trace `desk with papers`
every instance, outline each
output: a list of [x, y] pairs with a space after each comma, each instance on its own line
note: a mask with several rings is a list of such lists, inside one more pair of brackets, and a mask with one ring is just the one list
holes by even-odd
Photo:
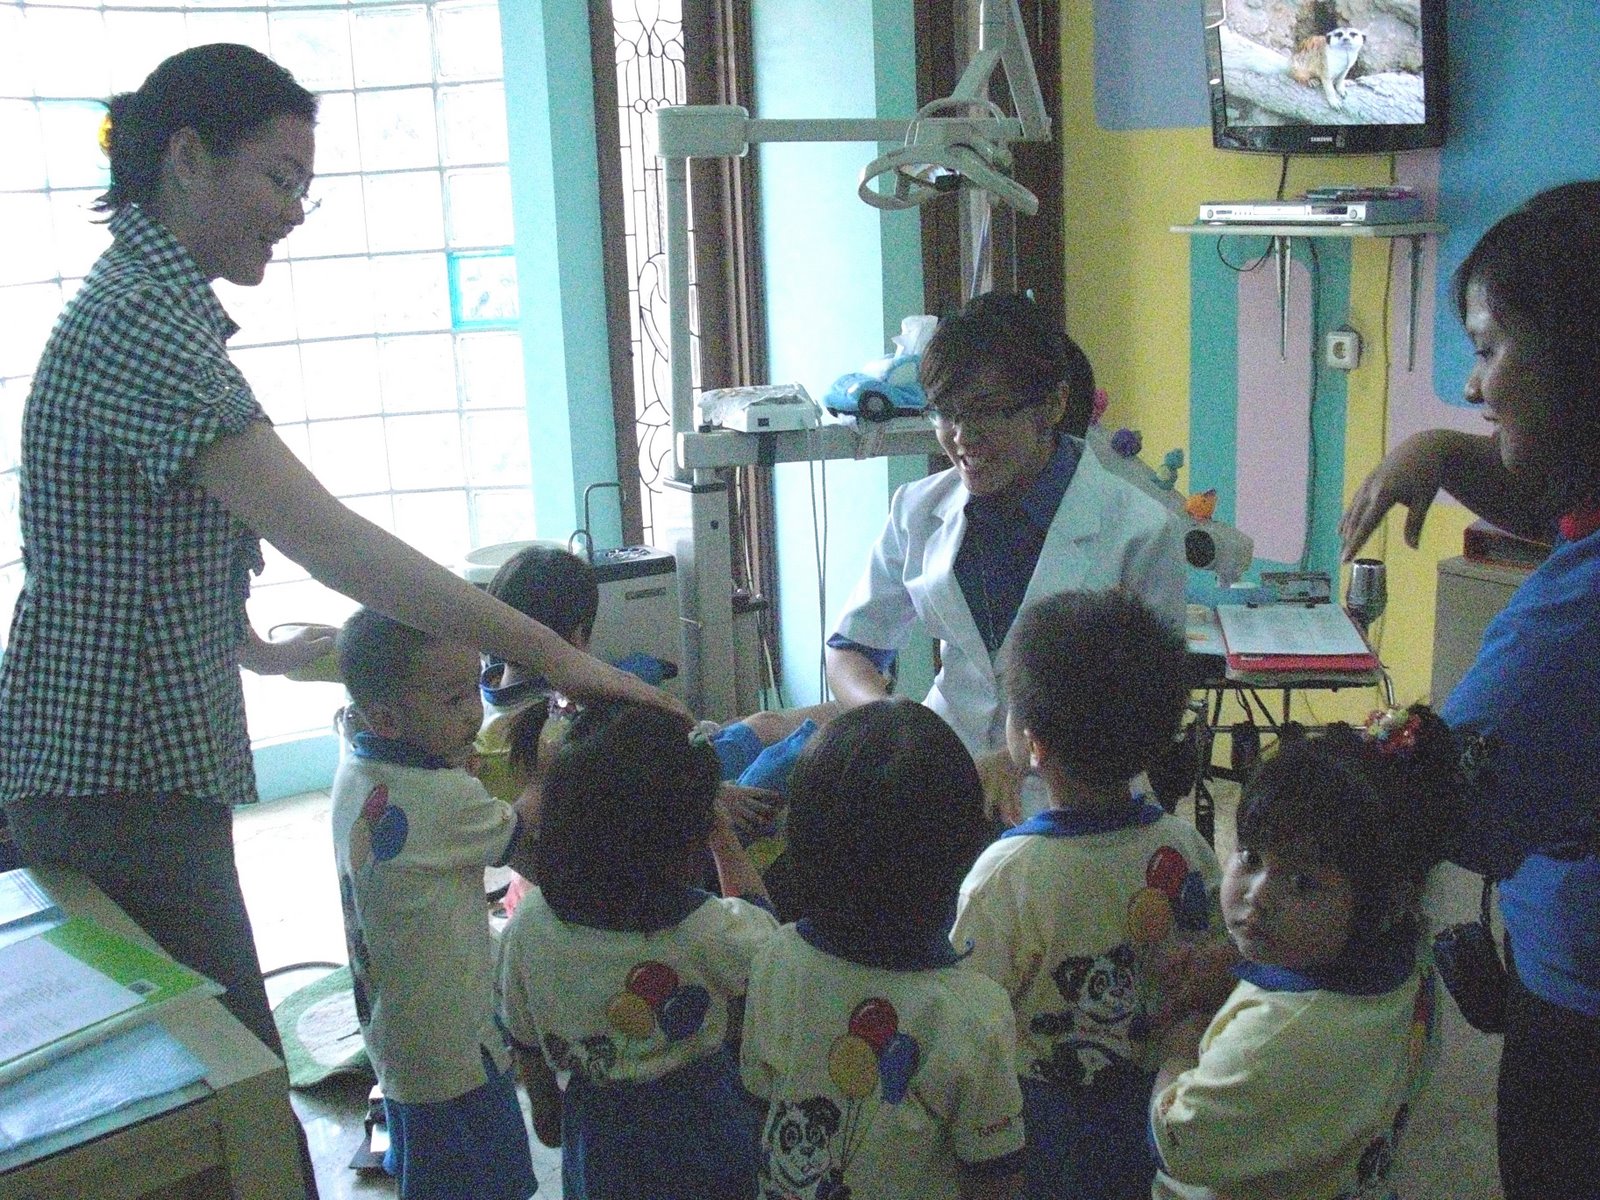
[[[1189, 605], [1187, 635], [1194, 713], [1187, 734], [1194, 739], [1195, 769], [1193, 788], [1196, 827], [1209, 842], [1215, 842], [1215, 800], [1209, 784], [1218, 779], [1240, 782], [1247, 778], [1259, 753], [1262, 736], [1275, 737], [1290, 717], [1294, 694], [1309, 691], [1335, 692], [1350, 687], [1379, 689], [1386, 707], [1394, 704], [1392, 681], [1382, 663], [1360, 642], [1366, 656], [1358, 655], [1354, 646], [1343, 643], [1299, 642], [1285, 644], [1281, 653], [1249, 654], [1232, 653], [1215, 609]], [[1321, 612], [1301, 609], [1305, 619], [1297, 619], [1296, 637], [1343, 637], [1342, 627], [1330, 617], [1343, 611], [1324, 605]], [[1225, 722], [1223, 712], [1228, 696], [1236, 698], [1247, 716], [1241, 721]], [[1218, 736], [1230, 738], [1230, 764], [1220, 765], [1212, 762]], [[1272, 692], [1278, 693], [1277, 704], [1268, 703]], [[1244, 627], [1260, 632], [1248, 620]]]
[[[203, 1067], [203, 1078], [0, 1153], [0, 1200], [100, 1200], [178, 1194], [188, 1197], [279, 1200], [301, 1194], [300, 1168], [284, 1065], [214, 999], [200, 999], [159, 1013], [151, 1019], [151, 1040], [179, 1047]], [[73, 871], [36, 867], [33, 873], [67, 914], [87, 916], [110, 930], [151, 944], [145, 934], [106, 896]]]

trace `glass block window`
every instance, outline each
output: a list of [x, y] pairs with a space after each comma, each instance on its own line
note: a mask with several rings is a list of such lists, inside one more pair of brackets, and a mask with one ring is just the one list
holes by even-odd
[[[161, 0], [0, 0], [0, 254], [0, 568], [0, 630], [4, 629], [22, 581], [17, 516], [20, 417], [31, 374], [55, 317], [110, 238], [87, 207], [109, 182], [96, 137], [106, 95], [136, 88], [160, 59], [189, 45], [236, 40], [268, 53], [320, 96], [315, 213], [283, 243], [257, 289], [216, 284], [224, 305], [241, 327], [230, 349], [283, 438], [337, 496], [443, 564], [454, 565], [472, 546], [532, 536], [529, 442], [514, 261], [498, 3], [494, 0], [411, 0], [404, 2]], [[280, 621], [341, 621], [352, 607], [270, 548], [250, 604], [253, 624], [263, 634]], [[252, 734], [258, 742], [325, 730], [341, 689], [245, 675]]]

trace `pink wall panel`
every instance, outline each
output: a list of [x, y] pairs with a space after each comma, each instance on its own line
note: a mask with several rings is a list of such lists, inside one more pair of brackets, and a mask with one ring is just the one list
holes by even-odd
[[[1279, 317], [1275, 261], [1271, 256], [1256, 270], [1239, 275], [1238, 318], [1237, 498], [1236, 525], [1254, 539], [1256, 557], [1286, 562], [1299, 561], [1304, 547], [1311, 377], [1309, 350], [1312, 284], [1308, 270], [1297, 260], [1291, 264], [1287, 361], [1279, 357]], [[1192, 487], [1203, 490], [1208, 484], [1203, 480], [1192, 480]]]

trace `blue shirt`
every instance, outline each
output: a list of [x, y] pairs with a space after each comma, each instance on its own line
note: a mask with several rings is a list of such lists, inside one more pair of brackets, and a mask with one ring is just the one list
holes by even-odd
[[[954, 573], [981, 637], [991, 653], [999, 648], [1016, 617], [1037, 564], [1046, 536], [1076, 471], [1082, 450], [1078, 442], [1064, 436], [1041, 472], [1029, 485], [990, 496], [970, 497], [964, 509], [968, 524], [954, 563]], [[851, 650], [866, 656], [881, 672], [888, 673], [897, 658], [894, 650], [865, 646], [835, 633], [826, 641], [831, 648]]]
[[1489, 624], [1477, 660], [1439, 712], [1452, 727], [1488, 737], [1491, 749], [1487, 765], [1469, 794], [1463, 828], [1450, 856], [1466, 867], [1502, 879], [1501, 903], [1519, 974], [1532, 992], [1551, 1002], [1592, 1015], [1600, 1014], [1600, 869], [1594, 861], [1595, 840], [1600, 828], [1600, 681], [1600, 532], [1562, 542]]

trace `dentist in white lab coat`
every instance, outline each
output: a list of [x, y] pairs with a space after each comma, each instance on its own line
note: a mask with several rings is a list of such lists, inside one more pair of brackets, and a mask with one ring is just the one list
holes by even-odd
[[[989, 779], [1004, 773], [1006, 716], [996, 666], [1015, 615], [1028, 604], [1059, 591], [1122, 588], [1145, 599], [1175, 630], [1183, 630], [1185, 566], [1181, 532], [1161, 505], [1104, 468], [1082, 440], [1094, 403], [1093, 371], [1080, 348], [1025, 297], [994, 292], [975, 298], [937, 329], [920, 364], [931, 420], [951, 468], [897, 489], [883, 532], [827, 646], [827, 676], [836, 699], [848, 707], [887, 695], [893, 662], [918, 620], [939, 643], [941, 667], [925, 702], [952, 726]], [[1002, 818], [1017, 820], [1015, 793], [999, 806]]]

